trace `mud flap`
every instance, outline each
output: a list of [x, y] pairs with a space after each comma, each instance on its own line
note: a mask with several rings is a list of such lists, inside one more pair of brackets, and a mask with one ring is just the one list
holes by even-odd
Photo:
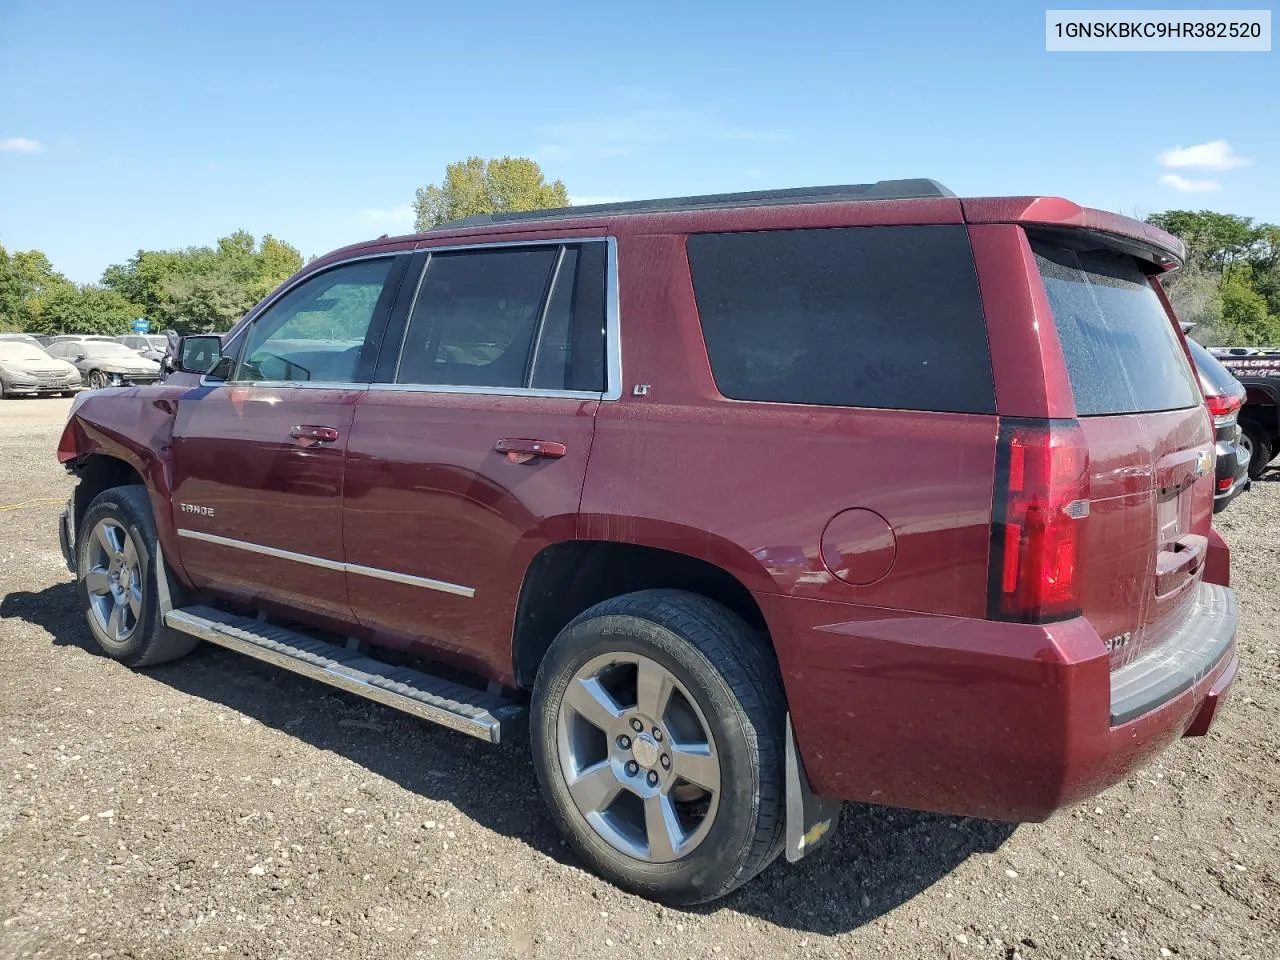
[[843, 805], [840, 800], [815, 795], [811, 790], [797, 750], [789, 712], [786, 727], [786, 824], [785, 855], [788, 862], [796, 862], [811, 853], [833, 835]]

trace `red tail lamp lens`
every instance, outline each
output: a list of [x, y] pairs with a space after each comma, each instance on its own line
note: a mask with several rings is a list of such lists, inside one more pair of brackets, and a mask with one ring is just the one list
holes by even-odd
[[989, 576], [989, 614], [992, 618], [1025, 622], [1045, 622], [1073, 617], [1080, 612], [1078, 584], [1082, 533], [1089, 512], [1088, 457], [1083, 431], [1075, 420], [1036, 421], [1007, 418], [1001, 421], [997, 451], [997, 466], [993, 507], [991, 572]]

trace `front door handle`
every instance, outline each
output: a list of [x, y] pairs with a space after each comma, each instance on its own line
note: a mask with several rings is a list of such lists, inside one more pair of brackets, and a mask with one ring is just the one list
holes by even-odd
[[526, 463], [538, 457], [557, 459], [563, 457], [567, 452], [567, 446], [560, 442], [529, 439], [499, 439], [495, 445], [495, 451], [506, 454], [509, 461], [519, 464]]
[[339, 431], [335, 428], [327, 426], [299, 425], [293, 427], [290, 432], [290, 436], [298, 440], [300, 445], [307, 446], [312, 446], [322, 443], [332, 443], [339, 439]]

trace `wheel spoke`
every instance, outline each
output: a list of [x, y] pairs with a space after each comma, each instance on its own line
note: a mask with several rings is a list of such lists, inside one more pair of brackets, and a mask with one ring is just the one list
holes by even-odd
[[612, 803], [622, 788], [609, 763], [606, 759], [583, 772], [569, 785], [569, 791], [581, 811], [585, 814], [604, 810]]
[[86, 588], [90, 594], [99, 596], [108, 595], [110, 590], [108, 574], [104, 567], [93, 567], [86, 572], [85, 583]]
[[113, 605], [108, 621], [108, 632], [112, 635], [113, 639], [122, 639], [125, 632], [124, 617], [125, 605], [116, 601]]
[[140, 618], [142, 603], [142, 593], [140, 585], [135, 582], [130, 587], [127, 594], [128, 607], [134, 618], [135, 623]]
[[136, 571], [139, 566], [138, 561], [137, 551], [132, 537], [124, 536], [123, 552], [127, 562]]
[[680, 777], [713, 793], [719, 792], [720, 784], [720, 771], [717, 758], [713, 756], [707, 744], [672, 744], [671, 751], [673, 771]]
[[662, 794], [656, 794], [645, 799], [644, 804], [645, 824], [650, 858], [657, 861], [668, 861], [675, 858], [677, 850], [683, 840], [683, 834], [669, 797]]
[[100, 523], [96, 528], [95, 532], [98, 540], [103, 549], [106, 551], [109, 558], [120, 551], [120, 545], [118, 541], [118, 533], [116, 528], [106, 523]]
[[612, 697], [596, 678], [584, 679], [575, 678], [569, 685], [565, 692], [564, 701], [572, 710], [597, 727], [607, 732], [623, 713]]
[[665, 669], [652, 661], [641, 657], [637, 669], [637, 709], [654, 720], [661, 721], [665, 715], [673, 687], [671, 676]]

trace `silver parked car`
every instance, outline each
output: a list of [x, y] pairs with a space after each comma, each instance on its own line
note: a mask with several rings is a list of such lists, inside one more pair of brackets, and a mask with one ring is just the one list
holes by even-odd
[[51, 356], [69, 361], [78, 369], [88, 387], [93, 388], [131, 384], [153, 383], [160, 379], [160, 365], [153, 361], [145, 359], [124, 345], [114, 340], [85, 339], [56, 341], [47, 348]]
[[158, 362], [163, 361], [168, 349], [167, 337], [159, 335], [130, 334], [121, 336], [116, 339], [143, 357]]
[[65, 360], [54, 358], [40, 348], [22, 340], [14, 339], [0, 340], [0, 394], [5, 397], [62, 393], [68, 395], [80, 389], [82, 378], [77, 368]]

